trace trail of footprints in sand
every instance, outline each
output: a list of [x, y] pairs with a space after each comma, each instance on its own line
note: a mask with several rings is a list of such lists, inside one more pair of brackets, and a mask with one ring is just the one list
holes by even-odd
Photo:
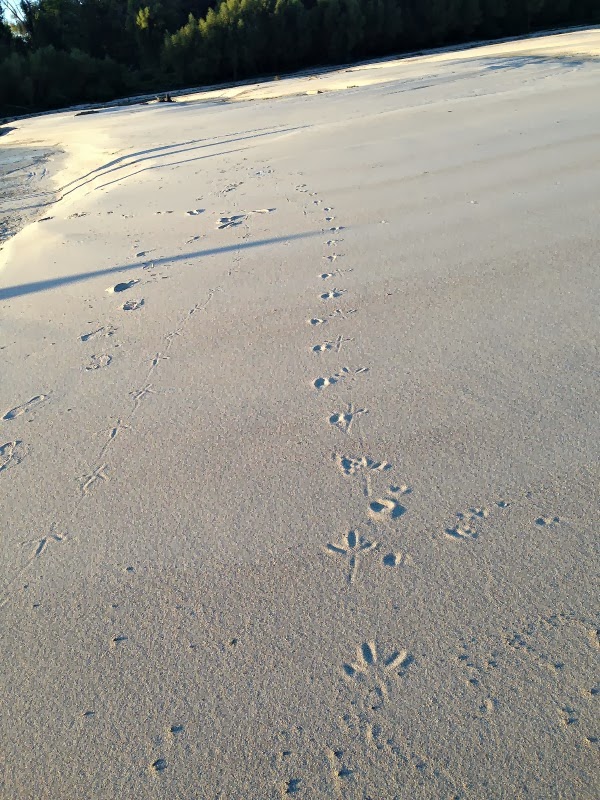
[[[205, 309], [219, 289], [210, 289], [204, 302], [195, 304], [182, 319], [178, 327], [164, 337], [164, 348], [151, 359], [149, 368], [139, 387], [130, 392], [131, 409], [125, 419], [119, 419], [107, 430], [102, 432], [106, 438], [100, 449], [95, 465], [79, 479], [80, 495], [74, 509], [91, 491], [110, 481], [110, 450], [117, 438], [130, 428], [142, 404], [149, 396], [157, 394], [152, 385], [152, 376], [163, 360], [169, 358], [168, 354], [176, 338], [182, 336], [190, 320], [196, 313]], [[30, 549], [27, 561], [5, 587], [0, 607], [8, 601], [9, 591], [27, 568], [31, 564], [56, 546], [70, 540], [66, 525], [60, 525], [56, 520], [50, 526], [47, 532], [37, 538], [29, 539], [22, 544]], [[28, 453], [28, 446], [20, 439], [15, 439], [0, 445], [0, 474], [21, 463]], [[25, 402], [6, 411], [2, 417], [2, 422], [14, 424], [24, 415], [31, 416], [45, 403], [51, 399], [50, 393], [37, 395]], [[109, 324], [81, 336], [80, 341], [85, 342], [98, 337], [111, 337], [117, 330]], [[110, 363], [111, 357], [106, 355], [93, 356], [86, 370], [95, 370]], [[115, 636], [111, 642], [112, 648], [127, 641], [127, 636]]]
[[80, 480], [81, 495], [85, 496], [100, 483], [104, 483], [110, 480], [108, 457], [109, 452], [117, 437], [130, 428], [142, 404], [152, 395], [156, 395], [157, 391], [153, 387], [152, 379], [154, 373], [159, 367], [162, 361], [169, 358], [169, 353], [176, 338], [182, 336], [191, 319], [196, 313], [205, 309], [212, 299], [217, 290], [209, 290], [207, 298], [203, 304], [195, 304], [182, 319], [178, 327], [164, 336], [164, 347], [152, 357], [149, 368], [139, 387], [130, 392], [131, 409], [126, 421], [119, 419], [106, 433], [107, 437], [100, 450], [97, 463], [88, 474], [84, 475]]
[[[350, 530], [343, 530], [322, 545], [323, 553], [339, 566], [340, 580], [352, 591], [361, 578], [362, 571], [375, 568], [385, 571], [411, 567], [411, 555], [393, 546], [395, 531], [409, 510], [412, 487], [392, 479], [393, 463], [364, 453], [359, 430], [371, 414], [366, 406], [338, 400], [335, 388], [370, 378], [369, 366], [343, 366], [323, 371], [310, 382], [315, 393], [331, 390], [331, 411], [323, 422], [339, 436], [345, 447], [332, 453], [332, 462], [342, 480], [355, 482], [364, 499], [364, 517]], [[384, 712], [419, 665], [406, 643], [385, 651], [375, 640], [358, 642], [355, 654], [339, 665], [338, 674], [351, 699], [339, 722], [340, 738], [361, 741], [370, 754], [426, 774], [429, 767], [425, 759], [393, 730]], [[311, 327], [336, 324], [344, 326], [344, 331], [310, 345], [315, 358], [330, 365], [333, 357], [350, 351], [354, 340], [347, 327], [359, 319], [358, 309], [337, 303], [351, 293], [341, 283], [354, 269], [337, 265], [345, 256], [339, 249], [343, 226], [336, 224], [334, 212], [303, 184], [296, 189], [310, 195], [314, 208], [323, 213], [325, 260], [330, 270], [315, 275], [321, 287], [316, 297], [322, 312], [307, 321]], [[158, 393], [152, 383], [156, 371], [195, 314], [207, 308], [217, 290], [210, 290], [204, 302], [191, 307], [176, 329], [164, 337], [163, 346], [152, 358], [146, 374], [129, 396], [130, 410], [101, 434], [104, 438], [94, 465], [79, 480], [80, 502], [111, 480], [111, 451], [115, 441], [131, 428], [142, 405]], [[479, 539], [489, 522], [510, 507], [506, 500], [498, 500], [488, 507], [470, 507], [440, 528], [440, 538], [465, 545]], [[494, 650], [483, 661], [472, 653], [471, 643], [464, 643], [456, 663], [477, 696], [475, 701], [481, 714], [493, 713], [499, 701], [486, 687], [486, 674], [497, 667], [497, 654]], [[357, 757], [329, 743], [321, 748], [332, 797], [341, 798], [354, 786], [366, 790]], [[291, 744], [279, 752], [275, 766], [281, 777], [278, 784], [281, 796], [307, 796], [304, 787], [308, 785], [301, 759], [294, 759]], [[71, 539], [66, 527], [54, 522], [45, 533], [24, 543], [29, 549], [28, 565]], [[507, 646], [548, 668], [559, 670], [562, 666], [535, 646], [532, 630], [507, 636]], [[50, 392], [39, 394], [5, 411], [0, 424], [19, 425], [22, 419], [36, 416], [52, 398]], [[0, 447], [0, 476], [20, 464], [28, 454], [28, 445], [14, 435]], [[276, 209], [269, 208], [218, 217], [217, 231], [244, 225], [252, 214], [268, 214]], [[577, 729], [582, 712], [567, 702], [557, 707], [557, 716], [566, 730]], [[82, 342], [113, 337], [117, 329], [108, 324], [80, 336]], [[555, 529], [564, 521], [551, 514], [537, 517], [531, 523], [536, 529]], [[168, 768], [168, 759], [161, 755], [147, 765], [150, 772], [159, 777]], [[93, 355], [85, 370], [96, 370], [111, 364], [111, 355]], [[129, 637], [123, 632], [115, 632], [108, 644], [116, 652], [127, 647]], [[120, 294], [129, 291], [140, 281], [133, 279], [110, 286], [108, 293]], [[128, 299], [121, 305], [122, 311], [136, 311], [144, 307], [144, 299]], [[588, 625], [585, 632], [592, 647], [599, 648], [598, 630]], [[183, 730], [183, 725], [172, 725], [166, 739], [174, 741]], [[593, 699], [600, 691], [597, 683], [584, 690]], [[598, 737], [590, 731], [585, 740], [590, 746], [597, 745]], [[206, 209], [198, 208], [185, 212], [191, 217], [202, 215]], [[95, 712], [86, 710], [81, 716], [92, 719]], [[546, 626], [559, 625], [551, 620]]]
[[[323, 552], [338, 565], [343, 581], [351, 591], [359, 581], [363, 569], [387, 569], [410, 568], [413, 562], [410, 554], [388, 544], [409, 510], [412, 488], [406, 483], [390, 480], [394, 470], [392, 462], [364, 453], [359, 427], [370, 419], [367, 406], [335, 399], [335, 390], [359, 378], [368, 379], [370, 371], [368, 366], [353, 367], [344, 365], [312, 379], [310, 386], [319, 393], [325, 390], [332, 391], [332, 408], [326, 422], [344, 438], [345, 446], [332, 454], [332, 460], [343, 480], [353, 481], [365, 499], [364, 516], [357, 526], [323, 543]], [[452, 796], [458, 789], [447, 771], [436, 764], [434, 771], [425, 758], [395, 731], [384, 712], [418, 664], [407, 645], [385, 652], [375, 640], [358, 643], [355, 657], [340, 665], [339, 674], [351, 695], [348, 709], [339, 720], [340, 737], [355, 743], [360, 740], [370, 755], [396, 767], [408, 769], [432, 780]], [[472, 693], [475, 713], [484, 716], [494, 713], [499, 701], [487, 685], [487, 674], [498, 666], [497, 651], [492, 651], [483, 661], [474, 655], [468, 643], [464, 643], [455, 660]], [[439, 538], [456, 543], [473, 543], [484, 533], [489, 523], [507, 511], [511, 504], [502, 498], [487, 507], [473, 506], [459, 512], [439, 530]], [[341, 798], [353, 787], [367, 792], [359, 762], [353, 761], [343, 749], [327, 745], [322, 747], [328, 763], [331, 796]], [[327, 306], [351, 293], [338, 282], [353, 269], [337, 267], [344, 255], [336, 250], [341, 240], [329, 238], [323, 244], [330, 251], [323, 256], [335, 269], [317, 274], [317, 281], [336, 284], [317, 295], [318, 302]], [[283, 774], [279, 784], [281, 796], [307, 796], [310, 774], [307, 766], [291, 768], [292, 749], [281, 750], [278, 763]], [[349, 352], [354, 338], [346, 326], [343, 332], [312, 344], [310, 349], [318, 359], [329, 364], [334, 356]], [[359, 318], [356, 307], [338, 307], [306, 320], [312, 328], [336, 322], [350, 324]], [[296, 189], [312, 197], [312, 207], [327, 214], [324, 223], [334, 222], [333, 208], [324, 206], [321, 200], [303, 184]], [[565, 727], [576, 726], [579, 717], [573, 708], [565, 704], [558, 711]], [[562, 522], [557, 516], [539, 516], [532, 522], [535, 527], [552, 529]], [[586, 740], [589, 745], [597, 744], [598, 738], [590, 734]], [[340, 225], [326, 231], [332, 233], [344, 230]], [[596, 685], [587, 693], [591, 696], [599, 690]]]
[[[383, 482], [394, 466], [390, 463], [361, 454], [336, 453], [332, 458], [343, 479], [356, 480], [365, 498], [364, 518], [355, 529], [340, 532], [339, 537], [323, 544], [324, 552], [337, 562], [348, 586], [352, 587], [359, 581], [362, 562], [378, 563], [381, 569], [397, 568], [412, 563], [409, 555], [382, 545], [389, 537], [389, 528], [408, 510], [402, 501], [412, 492], [409, 486], [389, 483], [380, 491], [374, 492], [373, 483], [377, 476]], [[340, 665], [339, 673], [354, 696], [353, 707], [360, 706], [355, 733], [376, 750], [382, 749], [381, 725], [374, 716], [382, 709], [398, 683], [407, 675], [414, 659], [405, 647], [383, 654], [375, 641], [359, 643], [355, 659]], [[333, 406], [326, 422], [350, 442], [358, 425], [369, 417], [368, 407], [351, 402], [340, 403], [338, 399]], [[342, 797], [346, 786], [360, 780], [360, 770], [347, 762], [343, 750], [328, 746], [325, 750], [329, 762], [332, 796]], [[369, 366], [343, 366], [312, 379], [311, 385], [318, 393], [369, 377]], [[354, 339], [345, 332], [313, 344], [310, 350], [321, 357], [338, 356], [350, 347]], [[307, 321], [312, 328], [334, 322], [348, 323], [354, 320], [358, 309], [339, 306]], [[336, 269], [317, 274], [317, 281], [331, 283], [352, 272], [352, 268], [343, 268], [336, 266], [343, 255], [335, 250], [322, 257]], [[335, 285], [318, 293], [317, 300], [326, 306], [350, 294], [346, 287]], [[303, 185], [296, 189], [313, 197], [312, 205], [323, 212], [325, 224], [334, 222], [333, 208], [322, 204], [321, 200]], [[282, 796], [301, 793], [303, 784], [302, 776], [294, 776], [282, 781]], [[343, 718], [341, 727], [348, 729], [354, 712], [352, 708]], [[336, 248], [342, 240], [329, 238], [323, 244], [328, 249]], [[338, 233], [343, 227], [328, 228], [327, 233]]]
[[[177, 328], [165, 337], [163, 350], [152, 358], [147, 374], [139, 387], [130, 392], [131, 410], [126, 418], [120, 419], [104, 433], [106, 439], [100, 450], [96, 464], [79, 479], [80, 501], [99, 486], [110, 482], [111, 468], [109, 460], [110, 450], [116, 439], [130, 427], [143, 402], [157, 393], [152, 384], [152, 377], [162, 360], [169, 358], [168, 353], [177, 337], [182, 335], [189, 320], [196, 312], [204, 310], [218, 289], [208, 291], [208, 297], [204, 303], [193, 306]], [[32, 547], [29, 560], [5, 588], [5, 593], [1, 604], [7, 603], [9, 589], [33, 560], [45, 554], [52, 544], [68, 541], [67, 533], [57, 531], [57, 522], [51, 524], [49, 531], [37, 540], [29, 540], [23, 544]], [[0, 475], [20, 464], [29, 453], [29, 447], [21, 438], [14, 438], [0, 445]], [[0, 419], [3, 423], [13, 421], [23, 416], [32, 417], [42, 404], [50, 399], [50, 393], [37, 395], [22, 403], [7, 410]], [[217, 218], [216, 227], [221, 230], [243, 224], [253, 215], [271, 214], [276, 208], [262, 208]], [[80, 335], [82, 344], [96, 339], [100, 343], [114, 336], [119, 329], [110, 323]], [[108, 353], [93, 353], [83, 367], [84, 371], [92, 372], [108, 367], [114, 358]], [[122, 295], [140, 283], [140, 279], [129, 279], [117, 283], [107, 288], [106, 293]], [[145, 306], [144, 298], [128, 298], [118, 307], [125, 312], [138, 311]], [[197, 217], [205, 212], [205, 208], [196, 208], [185, 212], [188, 217]], [[136, 258], [145, 257], [150, 251], [137, 248]], [[78, 212], [68, 217], [74, 220], [87, 216], [86, 212]], [[173, 214], [172, 210], [156, 213]], [[227, 187], [227, 192], [236, 187]], [[128, 218], [133, 215], [122, 214]], [[192, 241], [201, 237], [195, 236]]]

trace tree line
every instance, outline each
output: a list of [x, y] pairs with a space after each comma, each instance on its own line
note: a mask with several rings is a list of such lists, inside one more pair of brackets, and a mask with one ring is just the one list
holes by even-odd
[[600, 0], [220, 0], [14, 0], [0, 0], [0, 116], [13, 116], [80, 103], [103, 102], [123, 96], [287, 72], [310, 66], [334, 64], [480, 39], [492, 39], [556, 27], [600, 22]]

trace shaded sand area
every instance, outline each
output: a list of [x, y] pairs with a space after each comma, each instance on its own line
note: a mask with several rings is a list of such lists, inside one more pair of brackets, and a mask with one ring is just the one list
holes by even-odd
[[600, 194], [600, 31], [535, 40], [535, 58], [514, 44], [362, 67], [335, 91], [268, 99], [266, 85], [234, 103], [208, 96], [76, 117], [73, 111], [15, 123], [1, 147], [58, 146], [66, 153], [53, 180], [60, 200], [5, 244], [0, 254], [0, 441], [2, 672], [3, 798], [310, 799], [593, 798], [597, 779], [599, 626], [594, 603], [598, 485], [597, 336]]
[[[55, 152], [49, 148], [22, 147], [14, 146], [3, 147], [3, 142], [0, 138], [0, 251], [4, 242], [10, 238], [27, 224], [34, 221], [42, 216], [44, 207], [49, 205], [56, 199], [49, 178], [46, 163]], [[0, 127], [0, 136], [7, 136], [15, 128]]]

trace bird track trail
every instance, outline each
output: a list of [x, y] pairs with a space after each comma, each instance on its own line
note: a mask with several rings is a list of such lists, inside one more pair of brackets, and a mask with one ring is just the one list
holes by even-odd
[[[33, 564], [50, 550], [72, 539], [68, 532], [68, 521], [91, 492], [101, 484], [110, 482], [110, 467], [108, 458], [112, 447], [117, 439], [125, 431], [130, 430], [144, 400], [151, 394], [159, 394], [152, 387], [152, 378], [160, 366], [162, 361], [168, 358], [177, 338], [183, 336], [192, 319], [196, 314], [205, 311], [221, 287], [217, 287], [209, 290], [206, 299], [202, 302], [194, 304], [180, 321], [179, 326], [164, 337], [163, 346], [151, 360], [150, 366], [137, 387], [129, 393], [132, 404], [129, 414], [118, 418], [114, 424], [104, 432], [106, 436], [93, 465], [85, 475], [79, 479], [80, 496], [66, 512], [62, 520], [54, 520], [39, 538], [29, 539], [21, 544], [30, 548], [30, 553], [25, 562], [12, 576], [2, 590], [0, 597], [0, 608], [4, 607], [10, 598], [11, 591], [22, 576]], [[5, 469], [10, 462], [8, 456], [14, 459], [17, 446], [21, 442], [16, 442], [8, 454], [2, 465]]]

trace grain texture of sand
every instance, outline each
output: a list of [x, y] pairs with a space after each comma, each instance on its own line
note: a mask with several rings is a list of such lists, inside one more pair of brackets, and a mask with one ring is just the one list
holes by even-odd
[[0, 454], [3, 773], [0, 796], [14, 800], [159, 800], [397, 799], [592, 798], [597, 790], [599, 625], [594, 594], [597, 563], [598, 439], [597, 383], [600, 186], [600, 31], [593, 30], [360, 67], [82, 116], [70, 111], [16, 122], [1, 141], [4, 159], [12, 148], [60, 150], [62, 160], [47, 164], [57, 198], [0, 250]]

